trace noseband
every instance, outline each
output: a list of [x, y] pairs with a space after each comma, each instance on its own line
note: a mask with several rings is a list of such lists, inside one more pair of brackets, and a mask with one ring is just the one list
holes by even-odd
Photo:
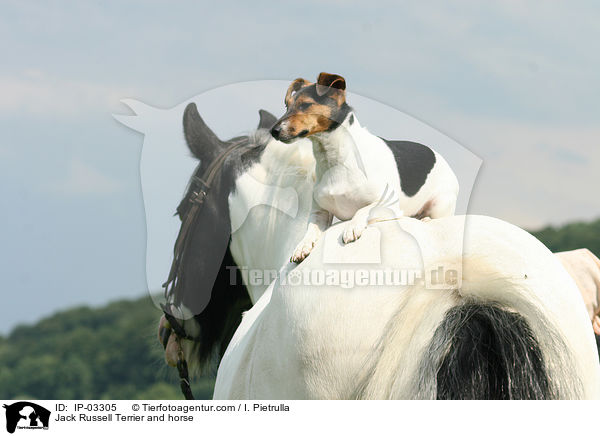
[[[213, 183], [221, 171], [226, 160], [232, 153], [248, 143], [247, 138], [233, 142], [222, 152], [216, 158], [205, 171], [201, 177], [194, 176], [193, 180], [198, 185], [197, 189], [193, 190], [189, 199], [192, 205], [182, 218], [182, 223], [175, 243], [173, 260], [167, 281], [163, 284], [165, 300], [168, 302], [175, 294], [176, 289], [179, 283], [178, 279], [181, 275], [183, 254], [189, 243], [189, 232], [198, 218], [198, 214], [208, 194]], [[178, 345], [178, 356], [177, 365], [180, 381], [180, 388], [186, 400], [193, 400], [188, 371], [188, 366], [181, 345], [181, 340], [188, 340], [198, 342], [199, 338], [188, 335], [183, 326], [167, 309], [167, 305], [160, 304], [164, 314], [176, 337]]]

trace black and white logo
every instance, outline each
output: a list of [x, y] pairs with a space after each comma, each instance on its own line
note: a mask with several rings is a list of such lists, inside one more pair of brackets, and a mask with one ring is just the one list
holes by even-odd
[[16, 429], [48, 429], [50, 414], [51, 412], [45, 408], [31, 402], [21, 401], [8, 405], [2, 405], [6, 410], [6, 430], [10, 433], [14, 433]]

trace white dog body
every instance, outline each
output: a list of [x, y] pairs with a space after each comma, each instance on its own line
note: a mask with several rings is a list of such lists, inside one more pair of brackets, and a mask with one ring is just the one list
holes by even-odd
[[[307, 232], [292, 256], [293, 261], [301, 261], [308, 255], [324, 230], [330, 226], [333, 216], [347, 223], [342, 237], [344, 244], [357, 240], [371, 220], [376, 218], [372, 213], [377, 206], [390, 210], [393, 217], [409, 216], [423, 218], [437, 218], [454, 215], [458, 190], [458, 181], [446, 161], [438, 154], [426, 147], [419, 144], [403, 142], [388, 142], [372, 134], [358, 123], [352, 111], [340, 126], [332, 131], [319, 133], [310, 136], [316, 161], [316, 182], [313, 195], [314, 201]], [[405, 144], [410, 144], [410, 148], [421, 147], [429, 151], [433, 164], [428, 173], [413, 176], [424, 180], [416, 194], [403, 188], [398, 167], [398, 159], [410, 157], [410, 150], [399, 149]], [[414, 185], [410, 175], [406, 174], [407, 183]]]

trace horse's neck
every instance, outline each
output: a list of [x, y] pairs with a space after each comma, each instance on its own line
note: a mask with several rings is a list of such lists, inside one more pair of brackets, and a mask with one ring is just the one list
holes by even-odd
[[255, 164], [237, 179], [235, 192], [229, 198], [232, 227], [232, 240], [230, 246], [233, 257], [240, 268], [251, 297], [254, 302], [260, 297], [270, 282], [274, 272], [280, 269], [287, 262], [296, 243], [301, 239], [305, 232], [311, 205], [314, 179], [314, 159], [309, 141], [304, 140], [288, 145], [272, 139], [266, 146], [259, 162]]

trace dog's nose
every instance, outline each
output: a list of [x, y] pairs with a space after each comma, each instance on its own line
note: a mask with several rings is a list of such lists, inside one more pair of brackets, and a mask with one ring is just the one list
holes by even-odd
[[275, 139], [279, 139], [279, 138], [281, 131], [281, 127], [280, 125], [276, 125], [271, 129], [271, 133], [272, 135]]

